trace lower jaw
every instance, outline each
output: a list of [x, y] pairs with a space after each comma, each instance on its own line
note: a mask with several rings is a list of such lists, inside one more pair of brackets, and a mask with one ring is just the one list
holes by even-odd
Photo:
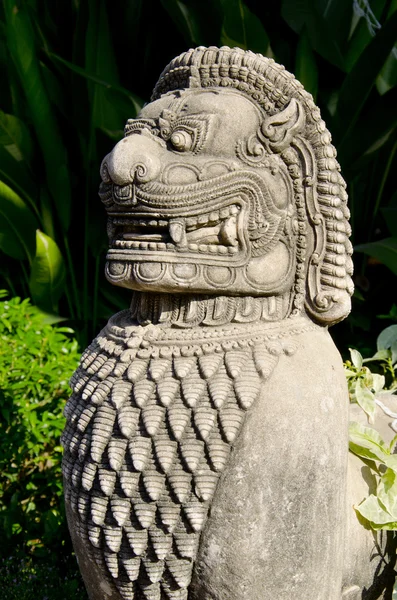
[[107, 279], [112, 283], [120, 286], [139, 291], [156, 292], [173, 294], [178, 293], [218, 294], [231, 295], [250, 295], [255, 296], [286, 293], [292, 287], [294, 278], [295, 262], [291, 257], [274, 272], [270, 275], [265, 266], [253, 269], [253, 264], [258, 259], [251, 259], [246, 265], [224, 265], [225, 261], [211, 264], [202, 264], [197, 261], [184, 262], [184, 258], [180, 256], [178, 262], [156, 262], [148, 260], [140, 262], [117, 260], [108, 260], [105, 271]]
[[[181, 254], [184, 254], [184, 248], [178, 247], [174, 244], [170, 243], [156, 241], [124, 240], [117, 240], [113, 243], [112, 252], [117, 253], [117, 251], [130, 250], [136, 250], [142, 252], [167, 252], [167, 254], [171, 253], [177, 256], [179, 261]], [[236, 256], [239, 252], [238, 247], [219, 244], [193, 243], [188, 243], [186, 246], [186, 252], [192, 253], [205, 254], [212, 256]]]

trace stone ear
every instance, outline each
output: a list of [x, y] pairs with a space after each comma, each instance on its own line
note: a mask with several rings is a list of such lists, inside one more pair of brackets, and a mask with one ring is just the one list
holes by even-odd
[[265, 118], [261, 126], [261, 136], [264, 143], [268, 150], [279, 153], [286, 149], [296, 135], [303, 131], [305, 124], [305, 116], [304, 111], [300, 103], [293, 97], [284, 110], [272, 116]]

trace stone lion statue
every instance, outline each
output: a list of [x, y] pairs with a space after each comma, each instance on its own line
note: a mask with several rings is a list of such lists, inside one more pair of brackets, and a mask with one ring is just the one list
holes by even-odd
[[[102, 162], [100, 196], [108, 214], [109, 249], [105, 273], [110, 282], [133, 290], [131, 308], [115, 315], [85, 352], [72, 381], [73, 394], [66, 408], [64, 475], [68, 521], [90, 600], [353, 600], [383, 597], [383, 557], [370, 559], [378, 541], [358, 523], [352, 505], [366, 493], [358, 461], [348, 475], [348, 398], [341, 360], [326, 328], [346, 317], [350, 309], [352, 263], [346, 191], [329, 133], [311, 96], [293, 76], [271, 59], [238, 49], [198, 47], [175, 58], [161, 74], [150, 103], [126, 125], [124, 138]], [[346, 502], [347, 482], [354, 479], [353, 493]]]

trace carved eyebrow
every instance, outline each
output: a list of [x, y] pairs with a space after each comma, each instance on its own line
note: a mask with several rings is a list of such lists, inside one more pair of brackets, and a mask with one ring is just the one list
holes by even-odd
[[156, 121], [152, 119], [146, 119], [142, 118], [142, 119], [136, 118], [138, 119], [128, 119], [128, 120], [125, 126], [124, 131], [125, 137], [137, 131], [145, 129], [149, 130], [156, 135], [158, 135], [158, 131]]

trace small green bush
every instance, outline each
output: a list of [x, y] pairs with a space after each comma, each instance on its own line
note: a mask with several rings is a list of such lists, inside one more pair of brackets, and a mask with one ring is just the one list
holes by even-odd
[[0, 560], [0, 587], [2, 600], [83, 600], [87, 597], [76, 564], [72, 565], [66, 561], [61, 564], [55, 564], [52, 560], [40, 561], [35, 561], [28, 557], [12, 556]]
[[[68, 328], [45, 324], [45, 315], [27, 301], [17, 297], [0, 301], [0, 435], [2, 442], [0, 446], [0, 528], [2, 539], [0, 553], [7, 557], [17, 548], [27, 549], [37, 556], [44, 555], [49, 551], [58, 552], [67, 537], [62, 500], [61, 449], [59, 439], [64, 425], [63, 408], [69, 394], [68, 379], [76, 367], [78, 359], [78, 344], [71, 336], [74, 332]], [[6, 297], [3, 291], [1, 298]]]

